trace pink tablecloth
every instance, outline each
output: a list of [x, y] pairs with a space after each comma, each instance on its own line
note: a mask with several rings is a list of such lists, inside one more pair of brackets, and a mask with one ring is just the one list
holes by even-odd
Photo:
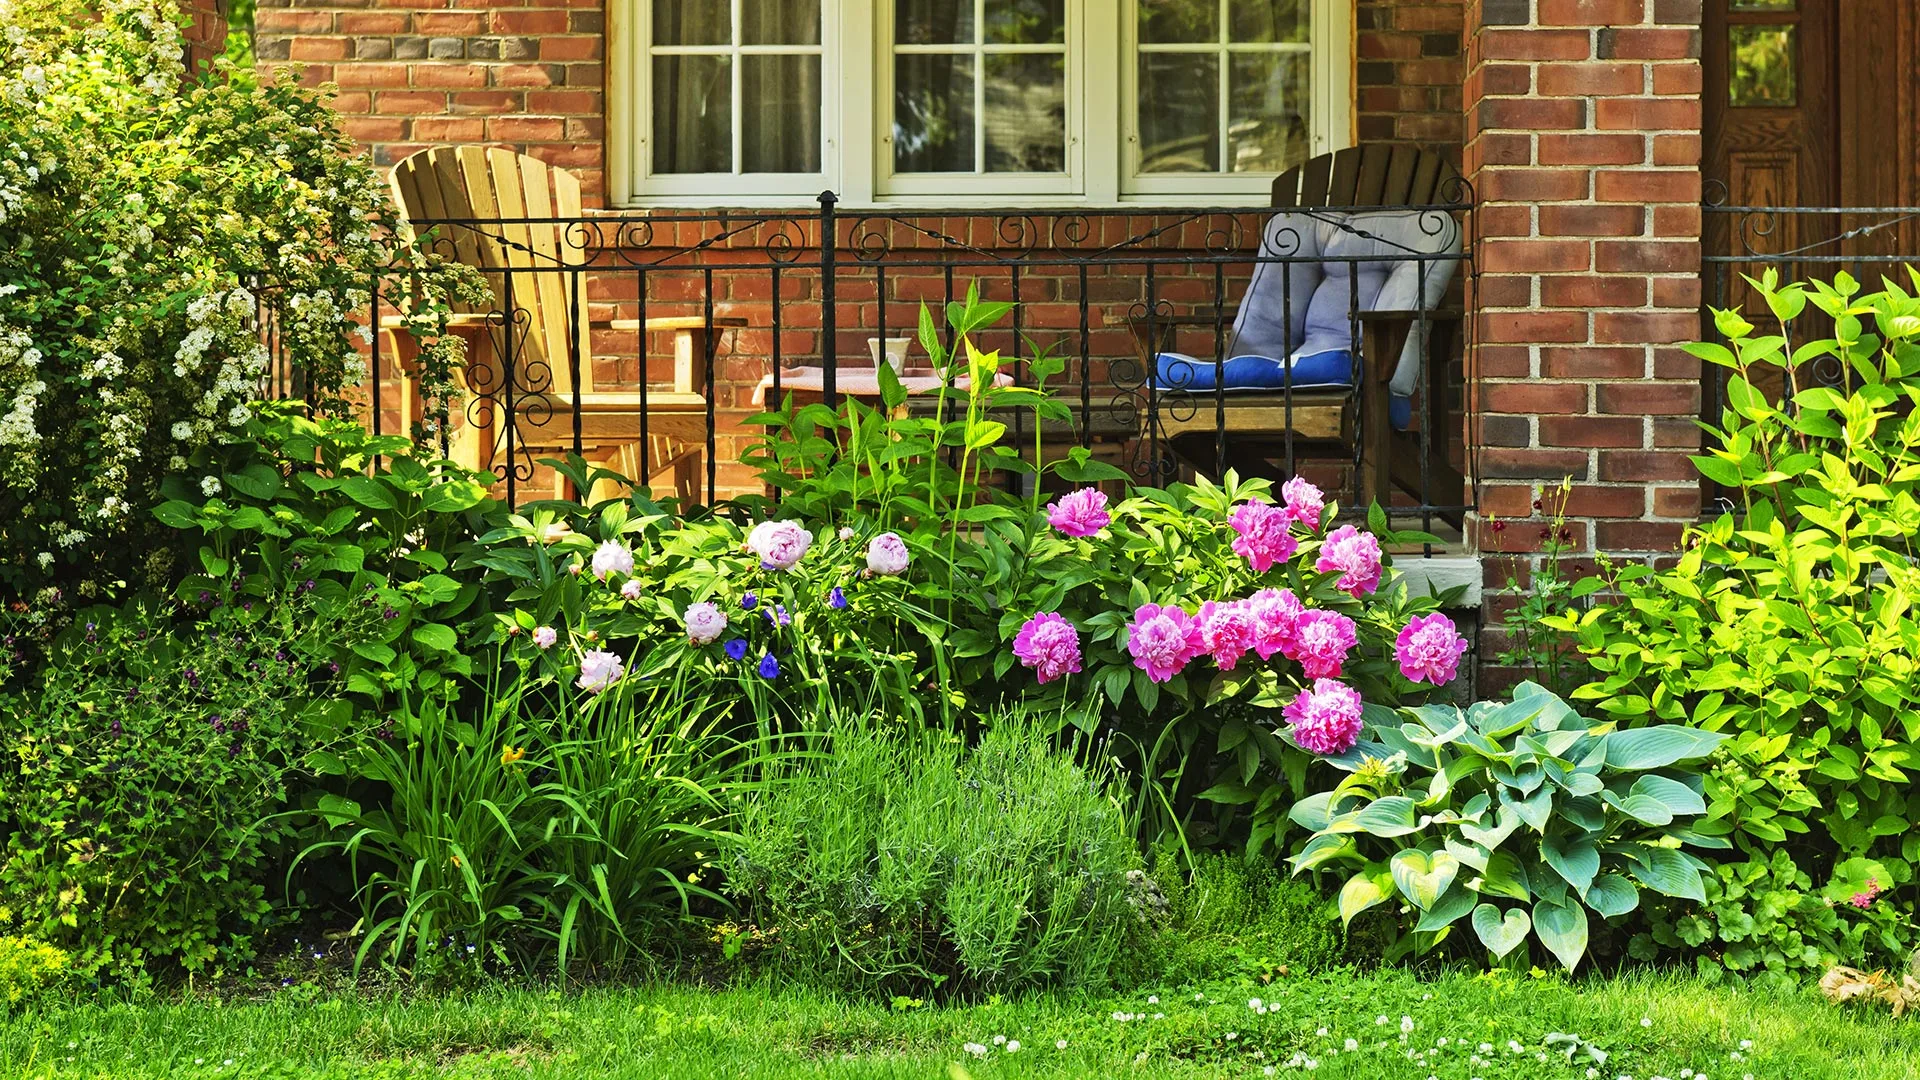
[[[836, 392], [844, 396], [878, 399], [881, 395], [876, 369], [868, 367], [838, 369], [836, 373]], [[781, 393], [792, 392], [818, 394], [823, 393], [823, 368], [816, 366], [804, 366], [781, 370], [779, 386]], [[936, 393], [943, 384], [939, 376], [910, 374], [900, 376], [900, 382], [910, 396]], [[762, 405], [775, 384], [771, 374], [762, 378], [751, 397], [754, 405]], [[964, 393], [970, 388], [970, 377], [961, 374], [954, 379], [953, 388]], [[995, 386], [1008, 386], [1013, 382], [1007, 374], [996, 374]]]

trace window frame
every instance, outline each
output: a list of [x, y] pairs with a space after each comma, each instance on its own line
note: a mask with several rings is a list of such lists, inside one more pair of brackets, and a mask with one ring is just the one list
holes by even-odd
[[[652, 74], [649, 56], [652, 0], [612, 0], [608, 6], [606, 178], [610, 206], [625, 208], [813, 207], [821, 190], [833, 190], [844, 207], [973, 209], [1011, 206], [1264, 205], [1274, 176], [1266, 173], [1139, 173], [1137, 4], [1119, 19], [1089, 18], [1090, 0], [1067, 0], [1067, 135], [1066, 174], [892, 173], [892, 0], [822, 0], [822, 171], [814, 174], [721, 173], [651, 174], [650, 102]], [[1310, 153], [1316, 155], [1351, 145], [1355, 58], [1351, 0], [1312, 0]], [[1089, 115], [1088, 101], [1119, 100], [1122, 106], [1109, 121]]]

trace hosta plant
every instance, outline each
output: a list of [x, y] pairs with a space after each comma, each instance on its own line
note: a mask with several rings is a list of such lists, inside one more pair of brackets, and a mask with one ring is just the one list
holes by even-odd
[[1374, 906], [1393, 905], [1403, 932], [1394, 951], [1424, 951], [1469, 931], [1494, 958], [1520, 957], [1531, 938], [1571, 971], [1587, 952], [1592, 920], [1622, 917], [1640, 906], [1642, 890], [1701, 902], [1707, 865], [1683, 847], [1726, 847], [1725, 839], [1701, 834], [1687, 823], [1706, 810], [1698, 764], [1724, 737], [1676, 724], [1620, 730], [1582, 718], [1557, 696], [1533, 683], [1522, 683], [1509, 703], [1480, 702], [1467, 709], [1427, 705], [1397, 713], [1370, 707], [1365, 734], [1349, 753], [1328, 760], [1350, 772], [1334, 789], [1297, 802], [1290, 817], [1312, 833], [1292, 859], [1296, 872], [1332, 873], [1344, 878], [1337, 903], [1344, 921]]

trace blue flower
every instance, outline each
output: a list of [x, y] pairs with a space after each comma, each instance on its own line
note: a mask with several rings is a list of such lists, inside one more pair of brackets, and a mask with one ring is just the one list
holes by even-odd
[[847, 607], [847, 599], [841, 586], [835, 586], [830, 591], [828, 599], [829, 606], [834, 609], [843, 609]]
[[782, 604], [776, 604], [773, 608], [766, 610], [765, 614], [769, 620], [770, 624], [777, 628], [788, 625], [791, 621], [790, 617]]
[[724, 648], [727, 655], [732, 659], [737, 661], [743, 659], [747, 652], [749, 643], [743, 638], [734, 638], [725, 643]]
[[741, 597], [741, 605], [743, 609], [752, 610], [757, 605], [757, 597], [752, 591], [748, 591]]
[[758, 673], [764, 678], [771, 680], [778, 677], [780, 670], [778, 662], [771, 652], [764, 654], [758, 666]]

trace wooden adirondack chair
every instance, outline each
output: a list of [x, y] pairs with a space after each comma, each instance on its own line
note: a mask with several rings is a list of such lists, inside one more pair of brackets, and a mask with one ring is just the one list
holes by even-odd
[[[650, 389], [646, 397], [647, 435], [643, 447], [639, 391], [603, 392], [594, 387], [585, 273], [561, 272], [589, 262], [578, 232], [558, 223], [524, 222], [480, 225], [434, 225], [431, 246], [485, 272], [494, 294], [489, 309], [454, 313], [451, 326], [467, 343], [465, 424], [452, 431], [451, 458], [470, 468], [497, 471], [527, 466], [542, 457], [561, 457], [575, 448], [575, 409], [580, 413], [579, 447], [583, 455], [641, 483], [669, 474], [683, 505], [696, 499], [707, 417], [706, 366], [712, 355], [705, 319], [648, 319], [645, 329], [674, 332], [676, 360], [672, 390]], [[568, 171], [507, 150], [468, 145], [430, 148], [406, 157], [393, 168], [390, 185], [404, 221], [576, 218], [581, 216], [580, 182]], [[382, 320], [404, 378], [417, 370], [417, 349], [396, 318]], [[402, 396], [403, 429], [421, 416], [418, 383], [409, 378]], [[555, 476], [554, 498], [576, 497], [565, 478]], [[746, 325], [743, 319], [713, 319], [713, 328]], [[636, 320], [615, 320], [613, 328], [641, 331]], [[590, 497], [603, 498], [614, 492], [597, 489]], [[577, 354], [579, 386], [572, 379]]]
[[[1179, 458], [1210, 472], [1215, 462], [1219, 424], [1224, 424], [1228, 466], [1255, 476], [1279, 471], [1290, 446], [1294, 459], [1349, 455], [1358, 444], [1362, 499], [1386, 504], [1395, 485], [1434, 505], [1458, 505], [1464, 497], [1464, 478], [1445, 460], [1446, 405], [1443, 374], [1461, 315], [1422, 301], [1411, 310], [1361, 310], [1356, 317], [1362, 358], [1401, 358], [1411, 335], [1424, 324], [1427, 339], [1418, 376], [1430, 449], [1428, 468], [1422, 469], [1419, 434], [1396, 429], [1391, 417], [1389, 385], [1399, 364], [1365, 359], [1357, 383], [1260, 390], [1227, 389], [1222, 410], [1212, 389], [1162, 389], [1152, 422]], [[1365, 145], [1318, 156], [1275, 178], [1271, 197], [1275, 211], [1375, 208], [1386, 212], [1461, 202], [1465, 193], [1453, 168], [1439, 155], [1404, 146]], [[1232, 358], [1247, 303], [1240, 312], [1128, 316], [1144, 372], [1155, 373], [1180, 331], [1229, 324], [1235, 329], [1224, 345]], [[1421, 215], [1423, 228], [1457, 228], [1441, 210]], [[1211, 380], [1213, 359], [1193, 357], [1190, 367]], [[1290, 219], [1289, 225], [1340, 218], [1331, 212]], [[1279, 272], [1279, 264], [1266, 264], [1255, 272]], [[1450, 277], [1452, 262], [1435, 262]]]

